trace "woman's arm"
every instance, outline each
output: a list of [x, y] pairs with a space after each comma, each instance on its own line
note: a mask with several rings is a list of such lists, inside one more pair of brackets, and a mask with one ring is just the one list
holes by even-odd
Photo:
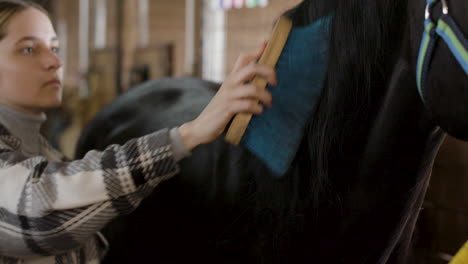
[[23, 257], [35, 255], [55, 255], [79, 247], [113, 218], [133, 211], [158, 183], [173, 176], [178, 170], [177, 162], [174, 158], [168, 129], [164, 129], [149, 135], [131, 140], [123, 145], [112, 145], [101, 152], [90, 150], [83, 159], [70, 162], [50, 162], [44, 157], [27, 158], [18, 153], [4, 148], [0, 150], [0, 236], [11, 242], [0, 245], [0, 255]]

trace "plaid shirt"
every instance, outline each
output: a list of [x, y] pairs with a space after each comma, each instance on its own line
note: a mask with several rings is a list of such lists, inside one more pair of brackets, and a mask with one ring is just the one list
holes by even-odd
[[98, 231], [116, 216], [127, 214], [134, 210], [139, 204], [161, 181], [169, 178], [178, 172], [178, 165], [173, 156], [169, 131], [165, 129], [143, 137], [131, 140], [123, 145], [112, 145], [102, 152], [90, 151], [83, 159], [69, 162], [65, 160], [64, 156], [52, 148], [45, 139], [41, 137], [41, 155], [33, 157], [24, 156], [21, 151], [21, 141], [0, 124], [0, 263], [98, 263], [105, 253], [107, 242]]

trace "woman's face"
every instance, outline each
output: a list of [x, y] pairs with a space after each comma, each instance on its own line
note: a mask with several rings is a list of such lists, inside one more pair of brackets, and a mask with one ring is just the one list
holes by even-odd
[[23, 113], [38, 114], [46, 109], [59, 106], [62, 98], [62, 64], [58, 54], [59, 43], [55, 32], [51, 22], [47, 15], [40, 11], [34, 8], [29, 8], [14, 15], [7, 24], [6, 31], [6, 36], [0, 42], [0, 103]]

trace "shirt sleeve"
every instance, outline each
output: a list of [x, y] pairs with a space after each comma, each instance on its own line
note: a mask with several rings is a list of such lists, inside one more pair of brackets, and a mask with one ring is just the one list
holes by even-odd
[[191, 153], [187, 148], [181, 137], [177, 127], [170, 130], [170, 136], [173, 152], [174, 158], [178, 161], [182, 159], [191, 155]]
[[41, 156], [29, 158], [6, 148], [0, 149], [0, 255], [19, 257], [42, 255], [56, 255], [79, 247], [116, 216], [127, 214], [134, 210], [147, 195], [162, 181], [169, 178], [178, 172], [178, 166], [173, 154], [173, 143], [170, 138], [169, 130], [165, 129], [140, 138], [131, 140], [123, 145], [111, 145], [103, 151], [89, 151], [83, 159], [70, 162], [52, 162]]

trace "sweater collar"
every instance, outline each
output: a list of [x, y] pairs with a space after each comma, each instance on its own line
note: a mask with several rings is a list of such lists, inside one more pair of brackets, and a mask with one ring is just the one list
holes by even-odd
[[21, 148], [22, 152], [26, 155], [35, 155], [39, 154], [40, 150], [40, 145], [41, 140], [40, 135], [40, 130], [42, 125], [46, 120], [46, 116], [44, 112], [38, 115], [31, 115], [22, 113], [0, 104], [0, 122], [12, 135], [20, 140], [21, 144]]

